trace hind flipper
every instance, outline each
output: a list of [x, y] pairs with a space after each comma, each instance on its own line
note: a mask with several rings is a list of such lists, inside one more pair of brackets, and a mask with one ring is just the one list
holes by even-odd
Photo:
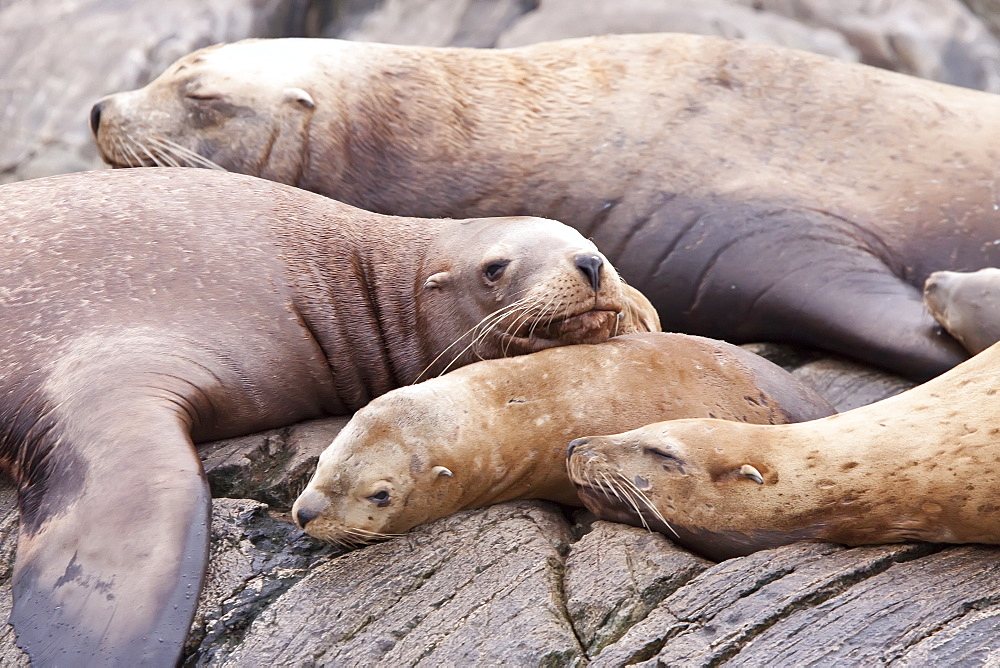
[[32, 475], [19, 486], [22, 515], [13, 587], [14, 603], [11, 615], [19, 646], [31, 655], [34, 665], [173, 665], [178, 659], [194, 614], [206, 565], [210, 522], [210, 494], [199, 461], [186, 431], [175, 416], [152, 420], [134, 416], [128, 421], [120, 418], [115, 431], [82, 429], [71, 437], [72, 425], [59, 425], [62, 435], [42, 462], [32, 467]]

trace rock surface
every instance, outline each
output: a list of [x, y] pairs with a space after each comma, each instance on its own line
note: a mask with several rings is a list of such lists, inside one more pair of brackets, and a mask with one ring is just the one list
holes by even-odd
[[182, 55], [209, 44], [252, 36], [277, 36], [293, 30], [294, 5], [305, 0], [214, 0], [210, 3], [191, 0], [174, 0], [156, 3], [139, 0], [65, 0], [58, 2], [11, 0], [0, 4], [0, 141], [0, 183], [101, 167], [87, 124], [91, 105], [104, 95], [141, 86]]

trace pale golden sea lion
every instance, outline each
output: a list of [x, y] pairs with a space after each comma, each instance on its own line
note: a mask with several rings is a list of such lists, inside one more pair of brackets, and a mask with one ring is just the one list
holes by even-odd
[[623, 286], [593, 244], [565, 225], [540, 219], [419, 220], [378, 215], [284, 185], [241, 175], [187, 169], [79, 173], [0, 187], [0, 466], [18, 485], [21, 518], [11, 619], [20, 645], [37, 665], [171, 665], [177, 660], [196, 605], [208, 547], [209, 490], [192, 443], [252, 433], [328, 414], [346, 414], [393, 388], [477, 359], [530, 352], [565, 343], [600, 342], [622, 326], [618, 317], [641, 297]]
[[591, 237], [629, 281], [651, 299], [666, 328], [738, 342], [769, 340], [806, 344], [852, 356], [920, 380], [940, 373], [968, 357], [925, 310], [920, 296], [924, 280], [934, 269], [969, 270], [1000, 264], [1000, 216], [996, 174], [1000, 159], [1000, 97], [778, 47], [708, 36], [647, 34], [576, 39], [501, 50], [450, 49], [320, 40], [264, 40], [209, 47], [181, 59], [145, 88], [110, 96], [94, 105], [91, 121], [101, 153], [111, 165], [212, 164], [289, 183], [374, 211], [407, 215], [540, 215], [564, 221]]
[[924, 284], [924, 301], [928, 309], [941, 325], [972, 354], [979, 353], [1000, 340], [1000, 269], [991, 267], [968, 273], [962, 272], [940, 271], [932, 273]]
[[477, 363], [429, 381], [390, 392], [359, 411], [322, 454], [314, 476], [293, 506], [293, 517], [311, 536], [343, 544], [365, 543], [459, 511], [518, 498], [542, 498], [579, 506], [579, 501], [565, 469], [565, 445], [578, 435], [619, 427], [623, 429], [667, 418], [705, 416], [759, 423], [777, 423], [818, 418], [834, 411], [824, 399], [775, 364], [730, 344], [686, 335], [658, 333], [617, 337], [600, 345], [570, 346], [515, 358]]
[[831, 417], [796, 425], [761, 426], [702, 419], [661, 422], [616, 435], [580, 438], [570, 444], [568, 468], [585, 505], [603, 519], [649, 526], [708, 558], [719, 560], [798, 541], [828, 541], [852, 545], [922, 541], [952, 543], [1000, 543], [1000, 423], [1000, 398], [996, 370], [1000, 362], [1000, 344], [994, 346], [945, 374], [895, 397]]

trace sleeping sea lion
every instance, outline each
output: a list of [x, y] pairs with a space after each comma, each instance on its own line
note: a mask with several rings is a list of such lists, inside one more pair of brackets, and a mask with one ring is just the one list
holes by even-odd
[[789, 49], [710, 36], [651, 34], [574, 39], [503, 50], [438, 48], [299, 39], [259, 40], [209, 47], [182, 58], [145, 88], [108, 97], [95, 104], [90, 119], [101, 154], [113, 166], [190, 164], [219, 166], [297, 185], [376, 212], [427, 216], [535, 214], [565, 221], [596, 242], [630, 282], [650, 298], [666, 328], [738, 342], [769, 340], [819, 346], [922, 380], [942, 372], [968, 357], [923, 308], [920, 289], [931, 270], [1000, 266], [1000, 199], [996, 175], [1000, 157], [1000, 97]]
[[617, 428], [624, 429], [663, 419], [703, 416], [766, 424], [812, 419], [834, 413], [832, 407], [817, 393], [771, 362], [727, 343], [681, 334], [652, 333], [617, 337], [599, 345], [567, 346], [516, 358], [479, 362], [427, 382], [386, 393], [358, 412], [321, 455], [316, 472], [292, 508], [296, 522], [314, 537], [347, 545], [386, 537], [455, 512], [519, 498], [540, 498], [579, 506], [576, 492], [567, 475], [564, 454], [567, 442], [582, 434]]

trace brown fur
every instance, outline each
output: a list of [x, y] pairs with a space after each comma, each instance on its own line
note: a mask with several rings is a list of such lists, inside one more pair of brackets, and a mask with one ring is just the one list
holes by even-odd
[[[574, 444], [568, 465], [587, 507], [601, 517], [638, 524], [646, 522], [682, 544], [713, 559], [721, 559], [800, 540], [829, 541], [852, 545], [922, 541], [950, 543], [1000, 543], [1000, 527], [996, 499], [1000, 484], [999, 398], [994, 371], [1000, 360], [1000, 347], [994, 346], [949, 372], [903, 394], [838, 415], [796, 425], [759, 426], [704, 419], [662, 422], [612, 436], [582, 438]], [[601, 481], [609, 477], [634, 481], [650, 502], [631, 508], [601, 492]]]
[[320, 40], [262, 40], [210, 48], [182, 59], [148, 87], [99, 102], [97, 142], [106, 160], [115, 165], [188, 160], [155, 143], [164, 136], [228, 168], [298, 185], [370, 210], [407, 215], [539, 215], [563, 220], [597, 242], [630, 282], [649, 296], [668, 329], [739, 341], [782, 340], [823, 347], [923, 379], [942, 372], [967, 356], [924, 309], [919, 288], [933, 269], [969, 270], [1000, 263], [1000, 226], [994, 182], [1000, 147], [1000, 97], [762, 44], [690, 35], [630, 35], [569, 40], [506, 50], [440, 49]]
[[[623, 429], [668, 418], [706, 416], [758, 423], [781, 423], [829, 415], [834, 410], [816, 393], [770, 362], [729, 344], [685, 335], [657, 333], [618, 337], [598, 345], [565, 347], [518, 358], [480, 362], [428, 382], [390, 392], [357, 413], [322, 455], [316, 473], [296, 502], [292, 513], [308, 532], [319, 538], [343, 543], [362, 542], [407, 529], [461, 510], [518, 498], [543, 498], [576, 505], [580, 502], [567, 476], [563, 453], [569, 440], [594, 430]], [[372, 498], [381, 490], [389, 499]]]

